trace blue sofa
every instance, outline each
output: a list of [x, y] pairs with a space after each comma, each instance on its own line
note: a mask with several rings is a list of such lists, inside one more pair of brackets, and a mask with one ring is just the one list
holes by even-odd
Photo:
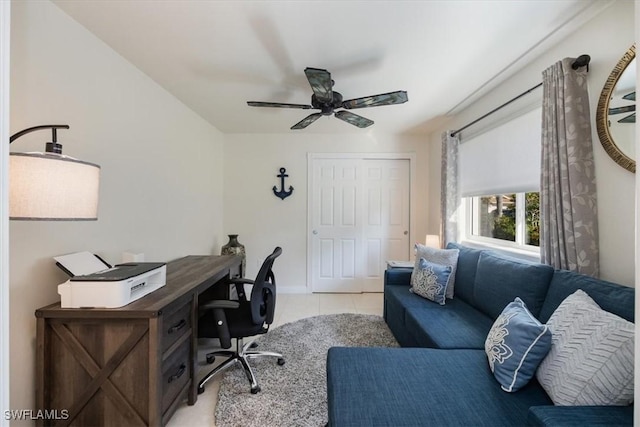
[[483, 344], [494, 321], [508, 303], [520, 296], [534, 316], [544, 323], [564, 299], [578, 289], [585, 290], [603, 309], [634, 322], [634, 289], [543, 265], [505, 257], [491, 251], [474, 249], [451, 243], [448, 247], [460, 250], [455, 278], [455, 297], [442, 306], [426, 300], [408, 291], [412, 269], [390, 269], [385, 272], [384, 301], [384, 319], [403, 348], [330, 348], [327, 358], [328, 426], [419, 426], [423, 425], [506, 426], [532, 425], [540, 426], [633, 425], [633, 407], [568, 407], [556, 406], [535, 379], [515, 393], [503, 392], [489, 368]]

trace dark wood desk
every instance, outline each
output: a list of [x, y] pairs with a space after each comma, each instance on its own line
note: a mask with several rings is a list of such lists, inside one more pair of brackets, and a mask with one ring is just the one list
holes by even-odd
[[189, 256], [167, 263], [166, 286], [124, 307], [113, 309], [75, 309], [61, 308], [59, 302], [37, 310], [36, 373], [36, 405], [38, 410], [68, 411], [68, 420], [39, 420], [37, 425], [78, 426], [112, 425], [125, 426], [148, 425], [156, 426], [165, 424], [186, 396], [189, 404], [194, 404], [197, 398], [197, 377], [196, 379], [198, 299], [204, 292], [228, 294], [228, 286], [214, 286], [239, 273], [241, 257], [228, 256]]

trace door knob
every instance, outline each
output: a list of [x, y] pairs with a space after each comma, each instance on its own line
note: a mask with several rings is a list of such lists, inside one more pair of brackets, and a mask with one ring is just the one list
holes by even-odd
[[408, 235], [409, 233], [409, 232], [405, 230], [404, 233], [404, 235]]
[[317, 230], [313, 230], [312, 232], [315, 236], [316, 234], [317, 236], [318, 232]]

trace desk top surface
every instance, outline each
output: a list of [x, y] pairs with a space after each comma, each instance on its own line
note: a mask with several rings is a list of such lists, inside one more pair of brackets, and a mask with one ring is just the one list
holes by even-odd
[[242, 258], [233, 255], [215, 256], [203, 256], [191, 255], [171, 261], [167, 263], [167, 273], [165, 286], [123, 307], [109, 309], [101, 308], [61, 308], [58, 302], [36, 310], [36, 317], [85, 317], [89, 315], [94, 318], [103, 315], [111, 317], [124, 317], [155, 316], [166, 306], [196, 290], [201, 292], [229, 274], [230, 270], [239, 266]]

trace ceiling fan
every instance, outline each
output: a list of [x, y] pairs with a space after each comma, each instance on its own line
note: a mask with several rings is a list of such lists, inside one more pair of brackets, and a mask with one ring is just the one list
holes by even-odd
[[358, 127], [365, 128], [372, 125], [373, 121], [345, 110], [334, 112], [335, 109], [344, 108], [348, 110], [353, 109], [405, 103], [408, 99], [406, 91], [398, 91], [353, 99], [344, 101], [342, 95], [332, 90], [334, 82], [331, 78], [331, 74], [327, 70], [314, 68], [306, 68], [305, 73], [313, 92], [311, 99], [311, 105], [252, 101], [247, 102], [248, 106], [261, 107], [294, 108], [301, 109], [316, 109], [322, 111], [318, 113], [313, 113], [290, 128], [293, 130], [304, 129], [323, 115], [328, 116], [334, 114], [336, 118]]

